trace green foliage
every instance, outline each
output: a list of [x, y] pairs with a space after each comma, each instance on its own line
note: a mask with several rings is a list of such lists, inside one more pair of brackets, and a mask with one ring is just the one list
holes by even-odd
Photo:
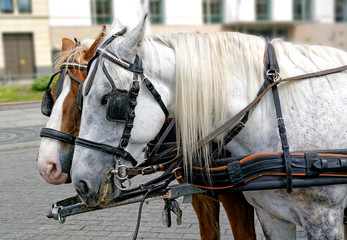
[[[37, 91], [45, 91], [48, 83], [50, 79], [50, 76], [43, 76], [41, 77], [35, 78], [32, 85], [32, 90]], [[54, 82], [52, 85], [53, 86]]]
[[41, 100], [43, 96], [44, 92], [45, 91], [36, 91], [32, 90], [32, 85], [22, 85], [18, 86], [1, 86], [0, 89], [0, 103], [7, 102], [25, 101], [34, 100]]

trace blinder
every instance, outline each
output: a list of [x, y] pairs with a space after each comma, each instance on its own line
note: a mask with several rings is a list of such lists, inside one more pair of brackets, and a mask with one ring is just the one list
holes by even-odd
[[47, 85], [45, 94], [44, 95], [41, 104], [41, 110], [42, 114], [48, 117], [50, 117], [54, 103], [54, 100], [52, 94], [51, 87], [51, 85], [56, 75], [60, 74], [59, 79], [56, 81], [58, 82], [55, 91], [55, 99], [57, 99], [60, 95], [62, 91], [64, 81], [66, 73], [70, 76], [70, 78], [78, 82], [79, 83], [78, 92], [76, 98], [76, 104], [78, 109], [81, 110], [82, 108], [82, 100], [83, 102], [82, 93], [82, 88], [83, 82], [71, 73], [70, 69], [73, 68], [84, 71], [88, 68], [84, 65], [81, 65], [73, 63], [65, 63], [61, 66], [61, 70], [55, 73], [51, 76], [50, 80]]
[[129, 119], [129, 108], [131, 100], [130, 92], [125, 90], [120, 90], [116, 89], [110, 93], [107, 97], [106, 114], [107, 121], [108, 120], [114, 122], [127, 123]]
[[42, 114], [49, 117], [51, 114], [54, 102], [51, 92], [51, 89], [47, 89], [42, 99], [41, 106], [41, 110]]
[[[51, 76], [49, 83], [47, 84], [46, 91], [43, 97], [41, 104], [41, 110], [42, 114], [49, 117], [51, 114], [54, 103], [54, 100], [51, 92], [51, 88], [50, 86], [53, 81], [54, 77], [59, 74], [61, 74], [62, 71], [59, 71]], [[56, 98], [58, 97], [56, 94]]]

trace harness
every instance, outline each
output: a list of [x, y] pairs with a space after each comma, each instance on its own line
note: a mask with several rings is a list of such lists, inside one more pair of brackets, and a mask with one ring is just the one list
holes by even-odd
[[[277, 85], [281, 82], [299, 80], [322, 76], [347, 70], [347, 65], [340, 67], [318, 72], [282, 79], [280, 76], [273, 46], [267, 42], [264, 62], [265, 66], [264, 75], [265, 80], [254, 100], [237, 114], [198, 143], [199, 148], [210, 142], [231, 127], [235, 125], [225, 136], [224, 140], [227, 144], [244, 128], [251, 113], [263, 96], [272, 89], [283, 153], [262, 153], [245, 156], [231, 157], [227, 155], [213, 159], [212, 164], [207, 172], [206, 168], [199, 166], [193, 166], [194, 176], [198, 176], [192, 180], [191, 184], [181, 184], [167, 187], [174, 178], [180, 169], [182, 156], [175, 143], [165, 143], [165, 138], [172, 129], [174, 121], [170, 123], [169, 127], [157, 142], [152, 142], [148, 144], [150, 154], [146, 162], [137, 166], [137, 168], [128, 168], [117, 163], [120, 157], [133, 163], [131, 155], [123, 149], [129, 141], [133, 119], [132, 114], [136, 105], [136, 97], [139, 89], [138, 76], [156, 99], [166, 116], [169, 116], [167, 110], [158, 93], [148, 79], [144, 77], [141, 63], [137, 55], [133, 65], [121, 59], [113, 53], [106, 49], [108, 44], [118, 36], [124, 34], [124, 30], [112, 36], [98, 49], [97, 54], [93, 59], [96, 63], [85, 89], [85, 96], [89, 93], [98, 66], [102, 65], [103, 70], [112, 87], [111, 91], [104, 99], [107, 111], [106, 116], [108, 120], [122, 123], [129, 124], [131, 127], [127, 134], [123, 135], [118, 147], [102, 144], [79, 138], [74, 141], [77, 145], [112, 154], [116, 161], [116, 167], [113, 173], [121, 180], [127, 180], [134, 174], [145, 174], [154, 172], [158, 169], [165, 171], [162, 175], [150, 181], [132, 189], [121, 188], [122, 194], [101, 208], [118, 206], [135, 202], [143, 203], [144, 199], [158, 197], [171, 200], [181, 196], [199, 193], [205, 193], [218, 194], [227, 192], [265, 189], [286, 188], [288, 193], [291, 193], [293, 187], [347, 183], [347, 150], [322, 150], [311, 152], [290, 153], [277, 89]], [[133, 84], [130, 91], [117, 89], [103, 62], [104, 58], [134, 73]], [[67, 216], [79, 213], [96, 210], [81, 203], [78, 196], [55, 204], [50, 217], [60, 220]], [[212, 153], [217, 156], [217, 150]], [[92, 60], [88, 65], [90, 69]], [[207, 181], [209, 175], [211, 181]], [[71, 202], [76, 205], [70, 206]]]
[[[198, 142], [198, 146], [200, 147], [212, 141], [213, 139], [233, 125], [241, 118], [238, 124], [226, 135], [225, 140], [226, 144], [234, 138], [245, 126], [252, 109], [256, 107], [261, 98], [272, 88], [272, 91], [282, 148], [283, 153], [268, 153], [239, 157], [231, 157], [219, 159], [214, 158], [211, 168], [207, 171], [206, 169], [199, 166], [193, 167], [193, 175], [198, 177], [192, 179], [192, 184], [200, 188], [208, 189], [212, 194], [237, 191], [281, 188], [285, 187], [290, 195], [293, 187], [347, 183], [347, 177], [345, 165], [347, 154], [347, 150], [324, 150], [312, 152], [290, 153], [281, 107], [277, 86], [280, 82], [306, 79], [308, 78], [322, 76], [342, 71], [347, 70], [347, 66], [327, 70], [310, 74], [306, 74], [286, 79], [281, 79], [275, 52], [273, 46], [267, 42], [264, 60], [264, 75], [265, 81], [258, 92], [257, 96], [252, 102], [236, 115], [219, 128], [203, 139]], [[293, 185], [293, 174], [296, 178]], [[320, 177], [328, 177], [323, 179]]]

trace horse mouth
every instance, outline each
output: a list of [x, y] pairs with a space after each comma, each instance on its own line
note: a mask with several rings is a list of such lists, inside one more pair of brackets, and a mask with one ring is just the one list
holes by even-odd
[[105, 178], [100, 187], [100, 191], [99, 194], [100, 198], [99, 205], [107, 205], [111, 199], [112, 195], [113, 189], [112, 185], [113, 177], [111, 173], [108, 173]]
[[120, 195], [120, 189], [117, 188], [114, 183], [114, 176], [110, 171], [105, 177], [101, 184], [98, 192], [94, 194], [89, 195], [88, 197], [84, 199], [82, 198], [85, 204], [89, 207], [95, 207], [102, 208], [107, 206], [111, 200], [115, 198]]

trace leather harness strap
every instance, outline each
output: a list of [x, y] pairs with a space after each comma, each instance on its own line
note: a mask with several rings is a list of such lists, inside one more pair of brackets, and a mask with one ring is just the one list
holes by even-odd
[[73, 136], [69, 134], [64, 133], [60, 131], [54, 130], [56, 129], [46, 128], [42, 128], [40, 133], [40, 137], [44, 137], [51, 138], [57, 140], [74, 145], [75, 141], [76, 138]]
[[261, 93], [248, 105], [237, 114], [224, 123], [224, 124], [211, 133], [203, 139], [202, 139], [198, 142], [198, 146], [199, 148], [205, 145], [210, 142], [215, 138], [225, 131], [231, 126], [234, 124], [252, 108], [272, 87], [282, 82], [288, 81], [301, 80], [307, 79], [310, 78], [319, 77], [347, 70], [347, 65], [346, 65], [339, 67], [321, 71], [313, 73], [305, 74], [278, 80], [272, 83], [264, 89], [265, 90]]
[[[263, 189], [253, 184], [262, 182], [261, 186], [265, 189], [277, 188], [277, 182], [282, 182], [280, 187], [286, 187], [287, 183], [283, 179], [286, 175], [285, 163], [283, 153], [259, 153], [257, 154], [219, 159], [213, 160], [213, 166], [208, 170], [204, 168], [194, 166], [193, 171], [194, 177], [192, 182], [195, 186], [206, 189], [214, 190], [219, 190], [219, 192], [250, 190], [260, 190]], [[303, 180], [308, 182], [300, 186], [323, 185], [320, 183], [329, 184], [337, 184], [334, 179], [339, 178], [340, 183], [347, 183], [347, 177], [346, 173], [347, 165], [347, 149], [337, 150], [318, 150], [314, 152], [300, 152], [291, 154], [292, 165], [293, 185], [298, 187], [297, 180]], [[204, 180], [208, 175], [211, 180], [211, 185], [207, 184]], [[322, 177], [321, 183], [315, 181]]]
[[[274, 85], [272, 88], [274, 102], [276, 113], [278, 124], [280, 138], [281, 140], [285, 163], [286, 173], [286, 183], [287, 193], [291, 194], [292, 190], [292, 171], [291, 162], [292, 164], [291, 156], [289, 150], [289, 146], [286, 134], [286, 130], [282, 114], [280, 100], [277, 85]], [[275, 51], [271, 43], [267, 43], [266, 48], [266, 54], [265, 65], [264, 69], [266, 80], [271, 83], [279, 79], [279, 74], [280, 72], [276, 57]]]

